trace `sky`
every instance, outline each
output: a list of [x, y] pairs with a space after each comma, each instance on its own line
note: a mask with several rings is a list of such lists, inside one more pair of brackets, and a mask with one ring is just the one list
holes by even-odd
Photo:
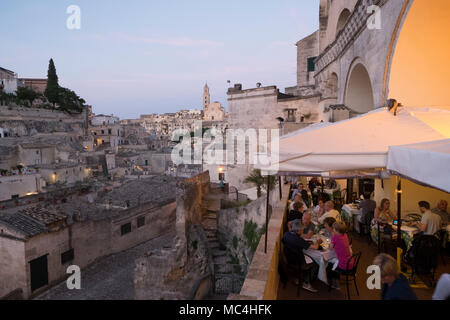
[[[32, 78], [46, 78], [49, 58], [54, 59], [60, 85], [72, 89], [92, 106], [96, 114], [114, 114], [123, 119], [137, 118], [142, 114], [173, 112], [183, 109], [200, 109], [202, 105], [203, 86], [207, 81], [211, 94], [211, 101], [219, 101], [227, 108], [227, 81], [242, 84], [244, 88], [255, 88], [257, 81], [265, 85], [276, 85], [283, 92], [285, 87], [296, 86], [296, 42], [318, 29], [319, 0], [226, 0], [167, 0], [163, 1], [143, 0], [19, 0], [0, 0], [0, 27], [2, 31], [0, 57], [0, 66], [18, 73], [19, 77]], [[70, 5], [78, 5], [81, 11], [81, 25], [79, 30], [69, 30], [65, 24], [70, 15], [66, 11]]]

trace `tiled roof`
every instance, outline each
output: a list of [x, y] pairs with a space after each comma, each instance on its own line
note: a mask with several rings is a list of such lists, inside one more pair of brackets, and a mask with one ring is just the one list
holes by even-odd
[[13, 229], [19, 232], [27, 237], [32, 237], [47, 231], [45, 224], [32, 218], [25, 214], [18, 212], [16, 213], [0, 214], [0, 224], [4, 224], [4, 225]]
[[54, 210], [50, 210], [38, 204], [38, 205], [30, 207], [27, 208], [20, 211], [19, 212], [28, 216], [46, 225], [48, 225], [59, 221], [64, 220], [68, 217], [67, 216]]

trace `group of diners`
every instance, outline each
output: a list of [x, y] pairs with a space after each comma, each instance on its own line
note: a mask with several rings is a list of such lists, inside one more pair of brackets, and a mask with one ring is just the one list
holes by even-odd
[[[308, 259], [308, 251], [313, 250], [334, 250], [337, 259], [327, 261], [326, 273], [329, 286], [334, 289], [339, 290], [339, 277], [353, 269], [355, 262], [352, 255], [352, 250], [347, 231], [347, 224], [341, 220], [341, 214], [334, 207], [334, 203], [325, 197], [319, 197], [316, 206], [309, 202], [310, 198], [302, 183], [299, 183], [293, 192], [288, 209], [287, 222], [287, 229], [283, 237], [283, 242], [285, 246], [305, 256], [305, 262], [311, 265], [307, 270], [306, 275], [303, 279], [302, 288], [311, 292], [318, 292], [313, 286], [313, 280], [317, 278], [318, 266], [312, 259]], [[375, 257], [373, 264], [378, 265], [381, 271], [381, 280], [383, 284], [382, 293], [382, 299], [388, 300], [395, 299], [407, 300], [417, 298], [403, 274], [398, 270], [397, 261], [389, 255], [384, 253]], [[421, 200], [418, 204], [421, 214], [421, 220], [413, 223], [422, 234], [433, 235], [449, 222], [450, 218], [447, 209], [447, 204], [446, 200], [440, 200], [436, 209], [431, 210], [430, 203]], [[364, 194], [364, 199], [358, 204], [362, 211], [361, 220], [371, 212], [372, 218], [371, 224], [379, 224], [384, 227], [395, 222], [397, 216], [391, 211], [389, 199], [383, 199], [378, 206], [375, 201], [370, 199], [370, 194]], [[323, 237], [327, 238], [329, 245], [323, 246]], [[441, 279], [449, 282], [445, 274]], [[320, 233], [321, 237], [315, 236]]]
[[[435, 235], [446, 226], [449, 225], [450, 215], [447, 211], [448, 202], [444, 200], [440, 200], [436, 208], [432, 210], [429, 202], [425, 201], [418, 201], [418, 207], [421, 217], [420, 221], [412, 221], [408, 222], [409, 225], [417, 227], [420, 234], [429, 235]], [[373, 225], [378, 224], [384, 228], [393, 223], [397, 220], [397, 215], [390, 210], [390, 200], [385, 198], [381, 200], [380, 204], [378, 207], [375, 201], [370, 199], [370, 194], [364, 194], [364, 200], [360, 202], [359, 206], [362, 212], [361, 214], [360, 221], [366, 221], [371, 212], [374, 212], [373, 219], [369, 222]]]
[[[337, 257], [337, 262], [329, 263], [327, 270], [327, 274], [331, 289], [339, 289], [339, 275], [349, 269], [353, 269], [352, 252], [347, 234], [347, 228], [344, 222], [340, 221], [340, 215], [338, 211], [334, 209], [334, 202], [320, 198], [318, 205], [311, 210], [305, 203], [302, 195], [303, 187], [300, 183], [298, 188], [294, 190], [289, 208], [287, 220], [287, 230], [283, 237], [284, 245], [291, 249], [303, 254], [303, 250], [321, 250], [322, 240], [311, 241], [314, 235], [320, 232], [321, 235], [330, 239], [330, 243], [327, 249], [334, 250]], [[312, 260], [306, 259], [313, 265], [309, 270], [302, 287], [311, 292], [318, 292], [312, 285], [311, 282], [317, 275], [318, 268]], [[313, 223], [313, 216], [315, 220]]]

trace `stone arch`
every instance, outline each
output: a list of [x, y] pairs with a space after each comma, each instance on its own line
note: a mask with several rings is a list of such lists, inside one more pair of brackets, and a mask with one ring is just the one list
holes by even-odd
[[334, 72], [332, 72], [329, 77], [327, 82], [328, 96], [331, 97], [337, 97], [338, 93], [338, 77], [336, 73]]
[[348, 9], [346, 8], [342, 10], [337, 21], [336, 30], [336, 37], [339, 33], [344, 27], [348, 20], [351, 15], [351, 11]]
[[347, 76], [347, 80], [345, 93], [344, 98], [344, 104], [348, 107], [355, 112], [360, 113], [364, 113], [374, 109], [374, 99], [372, 86], [370, 77], [368, 72], [366, 68], [362, 62], [357, 58], [351, 65]]
[[450, 47], [448, 40], [450, 36], [450, 19], [447, 18], [450, 11], [450, 1], [446, 0], [429, 1], [425, 0], [406, 0], [402, 12], [397, 21], [397, 27], [394, 31], [391, 41], [391, 47], [387, 57], [383, 87], [383, 99], [395, 98], [404, 105], [413, 106], [442, 107], [450, 110], [450, 93], [448, 89], [448, 79], [450, 79], [450, 65], [447, 60]]

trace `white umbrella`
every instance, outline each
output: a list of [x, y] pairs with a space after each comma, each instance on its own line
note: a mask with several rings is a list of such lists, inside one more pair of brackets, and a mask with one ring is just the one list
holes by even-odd
[[387, 165], [387, 169], [418, 183], [423, 184], [450, 193], [450, 139], [441, 140], [409, 145], [395, 146], [389, 148]]
[[[450, 138], [450, 111], [437, 109], [404, 107], [397, 111], [396, 116], [386, 108], [381, 108], [355, 118], [330, 124], [321, 124], [306, 128], [280, 138], [278, 157], [279, 161], [268, 166], [256, 166], [262, 170], [274, 172], [291, 174], [332, 172], [362, 170], [386, 168], [388, 150], [390, 146], [396, 146]], [[270, 150], [275, 153], [278, 150]]]

